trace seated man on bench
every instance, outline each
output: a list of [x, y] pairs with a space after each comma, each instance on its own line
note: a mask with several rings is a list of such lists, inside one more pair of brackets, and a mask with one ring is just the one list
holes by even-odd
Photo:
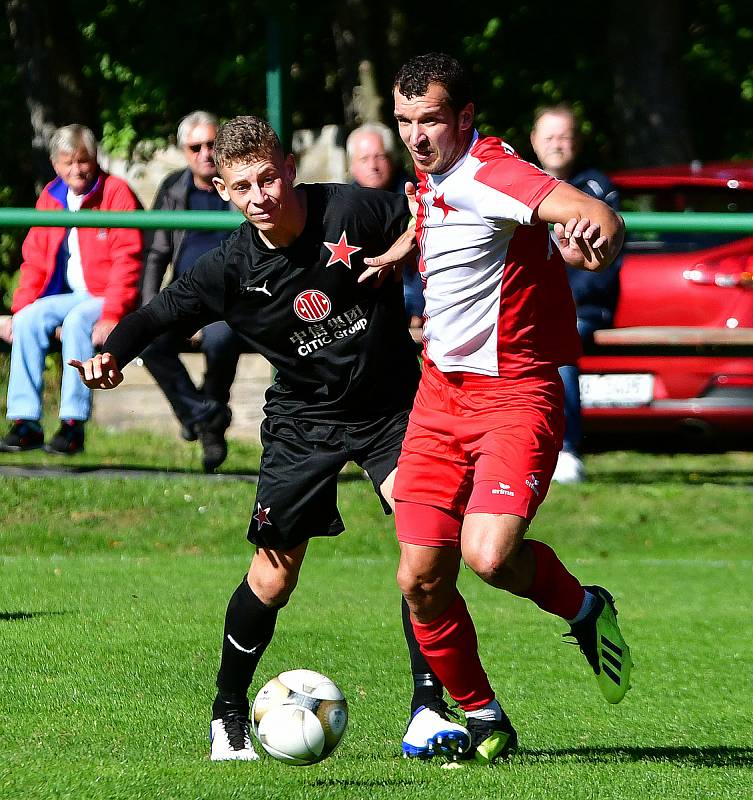
[[[84, 448], [84, 426], [91, 412], [91, 392], [80, 382], [76, 369], [66, 365], [70, 358], [90, 358], [117, 323], [136, 304], [142, 267], [142, 235], [135, 229], [32, 227], [23, 244], [20, 282], [12, 300], [12, 315], [0, 324], [0, 337], [12, 343], [6, 414], [11, 423], [10, 430], [0, 441], [0, 450], [14, 452], [43, 447], [44, 436], [40, 421], [42, 414], [43, 371], [50, 339], [60, 327], [63, 368], [58, 430], [44, 448], [49, 452], [64, 455], [76, 454]], [[36, 204], [37, 210], [67, 210], [92, 209], [129, 212], [141, 206], [126, 182], [102, 171], [98, 166], [96, 140], [90, 129], [74, 124], [57, 129], [50, 142], [51, 161], [57, 177], [44, 188]]]

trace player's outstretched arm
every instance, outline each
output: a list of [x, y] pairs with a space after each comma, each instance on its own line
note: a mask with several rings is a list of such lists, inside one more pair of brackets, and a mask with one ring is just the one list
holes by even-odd
[[624, 237], [624, 221], [608, 205], [565, 183], [560, 183], [541, 203], [537, 210], [538, 219], [554, 224], [554, 232], [564, 259], [569, 266], [595, 271], [599, 271], [609, 266], [620, 251]]
[[415, 227], [411, 226], [398, 238], [384, 254], [370, 258], [363, 258], [367, 268], [358, 276], [358, 282], [364, 282], [374, 277], [374, 286], [380, 286], [389, 275], [393, 274], [397, 277], [401, 276], [403, 262], [410, 258], [415, 258], [417, 251], [415, 232]]
[[83, 362], [76, 359], [69, 359], [68, 364], [76, 368], [83, 383], [90, 389], [112, 389], [118, 386], [123, 380], [123, 375], [119, 368], [115, 357], [106, 352], [94, 356]]

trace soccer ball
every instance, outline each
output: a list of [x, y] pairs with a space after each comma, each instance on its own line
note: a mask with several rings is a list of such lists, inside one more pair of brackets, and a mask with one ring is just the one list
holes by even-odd
[[343, 694], [333, 681], [321, 674], [307, 669], [297, 669], [282, 673], [265, 684], [256, 695], [251, 712], [251, 720], [253, 731], [266, 752], [277, 759], [291, 765], [310, 765], [321, 761], [332, 753], [344, 735], [348, 719], [347, 702]]

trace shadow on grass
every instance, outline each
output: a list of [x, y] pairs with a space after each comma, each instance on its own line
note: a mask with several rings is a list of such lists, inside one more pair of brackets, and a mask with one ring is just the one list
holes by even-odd
[[216, 480], [224, 478], [251, 481], [255, 482], [258, 478], [258, 470], [238, 471], [225, 471], [207, 474], [193, 468], [174, 467], [168, 468], [150, 465], [119, 465], [110, 463], [106, 465], [69, 465], [59, 466], [37, 465], [0, 465], [0, 474], [12, 477], [67, 477], [76, 476], [109, 478], [126, 477], [140, 477], [157, 475], [172, 477], [199, 477]]
[[551, 760], [567, 758], [594, 763], [634, 762], [670, 762], [687, 766], [708, 767], [753, 767], [753, 747], [708, 746], [704, 747], [683, 747], [661, 746], [659, 747], [621, 747], [571, 748], [544, 750], [524, 750], [519, 753], [528, 760]]
[[375, 788], [388, 786], [415, 790], [417, 786], [422, 785], [420, 781], [418, 783], [412, 776], [410, 779], [402, 778], [392, 778], [376, 777], [373, 779], [357, 779], [345, 777], [340, 779], [336, 778], [319, 778], [306, 782], [307, 786], [315, 787], [336, 788], [360, 787]]
[[722, 454], [729, 451], [753, 450], [753, 433], [733, 434], [710, 433], [702, 435], [662, 432], [638, 432], [626, 434], [591, 432], [584, 439], [583, 445], [586, 452], [598, 453], [617, 450], [638, 451], [648, 454], [667, 455], [693, 454], [697, 455]]
[[[258, 482], [258, 469], [250, 469], [246, 471], [230, 470], [207, 474], [195, 469], [178, 467], [168, 468], [157, 466], [110, 464], [104, 465], [67, 465], [59, 466], [37, 465], [0, 465], [0, 475], [11, 477], [70, 477], [74, 476], [107, 478], [159, 476], [180, 478], [188, 476], [216, 480], [231, 479], [252, 482]], [[350, 469], [339, 474], [338, 480], [345, 483], [366, 481], [362, 472]]]
[[753, 471], [738, 470], [700, 469], [687, 470], [666, 468], [662, 469], [644, 468], [636, 471], [628, 470], [593, 471], [588, 475], [589, 483], [610, 485], [615, 484], [647, 485], [666, 484], [675, 484], [696, 485], [711, 484], [723, 486], [737, 486], [753, 488]]
[[67, 612], [59, 611], [8, 611], [4, 612], [0, 612], [0, 621], [12, 621], [25, 620], [49, 616], [60, 616], [65, 614]]

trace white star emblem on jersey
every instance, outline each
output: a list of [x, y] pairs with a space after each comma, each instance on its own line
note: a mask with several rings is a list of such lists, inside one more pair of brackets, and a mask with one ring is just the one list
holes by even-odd
[[330, 266], [342, 262], [347, 268], [352, 269], [350, 259], [352, 254], [361, 250], [361, 247], [352, 246], [348, 244], [345, 231], [343, 231], [338, 242], [334, 243], [324, 242], [323, 244], [330, 250], [331, 254], [326, 266]]
[[258, 527], [260, 528], [265, 525], [271, 525], [272, 524], [269, 518], [269, 514], [271, 507], [263, 508], [260, 503], [257, 503], [257, 513], [253, 515], [253, 519], [257, 521]]

